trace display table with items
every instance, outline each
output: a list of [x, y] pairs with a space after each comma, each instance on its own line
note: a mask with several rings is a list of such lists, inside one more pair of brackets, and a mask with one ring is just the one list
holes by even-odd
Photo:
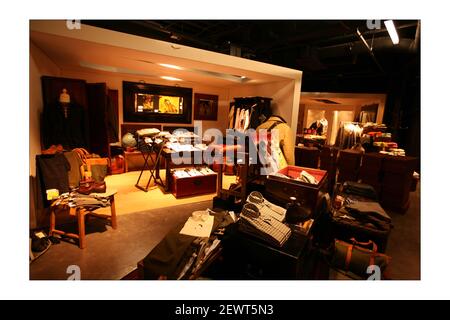
[[220, 209], [193, 212], [186, 222], [178, 226], [168, 233], [165, 237], [143, 260], [138, 263], [138, 268], [141, 279], [197, 279], [201, 278], [218, 279], [296, 279], [308, 277], [302, 268], [303, 264], [303, 257], [309, 252], [313, 220], [307, 219], [291, 224], [285, 222], [290, 213], [287, 209], [268, 201], [260, 192], [253, 192], [248, 195], [241, 213]]
[[179, 169], [171, 171], [171, 190], [176, 198], [188, 196], [199, 195], [206, 194], [215, 193], [217, 189], [217, 174], [208, 167], [197, 167], [195, 168]]
[[[85, 234], [85, 217], [88, 215], [108, 219], [110, 222], [113, 229], [117, 229], [117, 222], [114, 195], [118, 192], [115, 190], [107, 190], [102, 193], [91, 193], [86, 195], [74, 192], [63, 194], [53, 201], [50, 207], [50, 226], [49, 235], [52, 236], [56, 234], [78, 240], [80, 249], [84, 249], [86, 247]], [[61, 210], [69, 211], [69, 215], [77, 217], [78, 227], [78, 234], [71, 233], [56, 229], [56, 217]], [[104, 207], [110, 207], [111, 212], [110, 216], [100, 215], [95, 212], [95, 210]]]
[[[157, 162], [156, 177], [161, 183], [161, 185], [166, 193], [173, 190], [171, 185], [172, 183], [172, 174], [175, 168], [185, 168], [187, 167], [192, 168], [200, 164], [195, 164], [195, 159], [200, 159], [203, 163], [203, 154], [204, 150], [196, 149], [187, 149], [184, 151], [177, 151], [164, 147], [161, 152], [161, 157], [164, 158], [164, 162], [165, 180], [163, 181], [160, 177], [161, 161]], [[177, 161], [173, 161], [174, 157], [178, 159]]]
[[[202, 194], [216, 192], [216, 188], [217, 174], [204, 166], [199, 166], [204, 163], [204, 153], [207, 149], [207, 145], [194, 143], [199, 139], [197, 135], [191, 132], [162, 132], [158, 129], [154, 128], [148, 128], [136, 131], [137, 138], [137, 147], [144, 161], [144, 165], [136, 183], [136, 187], [144, 191], [148, 191], [153, 180], [154, 185], [160, 185], [165, 192], [173, 192], [176, 197], [192, 196]], [[144, 188], [139, 184], [143, 174], [147, 171], [151, 174]], [[160, 174], [163, 165], [165, 173], [164, 181]]]

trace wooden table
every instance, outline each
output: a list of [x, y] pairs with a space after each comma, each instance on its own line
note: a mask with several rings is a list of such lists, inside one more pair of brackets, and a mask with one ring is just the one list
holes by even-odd
[[[74, 239], [78, 239], [80, 248], [83, 249], [85, 248], [85, 216], [89, 215], [105, 219], [105, 218], [111, 220], [111, 225], [113, 229], [117, 229], [117, 222], [114, 195], [118, 192], [115, 190], [108, 190], [105, 193], [91, 194], [109, 198], [110, 202], [111, 215], [110, 216], [98, 214], [82, 206], [74, 207], [70, 207], [67, 199], [62, 200], [58, 204], [58, 201], [53, 202], [50, 208], [50, 226], [49, 235], [51, 236], [57, 234], [69, 237]], [[76, 216], [78, 221], [78, 234], [71, 233], [65, 232], [61, 230], [56, 229], [56, 211], [61, 209], [69, 209], [69, 214], [72, 216]]]

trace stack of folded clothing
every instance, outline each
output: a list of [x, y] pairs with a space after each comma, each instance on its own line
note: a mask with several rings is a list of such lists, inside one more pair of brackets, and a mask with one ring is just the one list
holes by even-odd
[[158, 135], [160, 132], [160, 130], [156, 128], [144, 128], [146, 129], [141, 129], [136, 131], [137, 135], [141, 137], [150, 137]]
[[73, 207], [77, 207], [82, 206], [86, 208], [88, 208], [92, 210], [97, 208], [110, 206], [110, 202], [108, 197], [103, 197], [96, 194], [97, 195], [85, 195], [74, 193], [72, 193], [69, 198], [69, 206]]
[[251, 203], [257, 206], [261, 214], [268, 215], [272, 217], [281, 222], [285, 221], [286, 212], [287, 210], [266, 200], [260, 192], [254, 191], [255, 192], [251, 192], [247, 198], [247, 203]]
[[377, 194], [373, 187], [371, 185], [360, 183], [350, 181], [346, 181], [343, 185], [343, 193], [347, 195], [353, 195], [362, 197], [374, 200], [377, 200]]
[[239, 222], [239, 231], [249, 234], [278, 247], [282, 247], [289, 238], [291, 234], [290, 228], [271, 216], [262, 214], [259, 210], [257, 206], [252, 203], [246, 203], [243, 208]]
[[201, 176], [217, 174], [214, 171], [207, 167], [203, 167], [201, 168], [191, 168], [174, 170], [173, 172], [173, 176], [177, 178], [184, 178]]
[[378, 202], [372, 201], [353, 201], [345, 206], [345, 208], [350, 214], [356, 218], [361, 218], [369, 221], [373, 221], [375, 225], [379, 225], [380, 221], [390, 223], [391, 219], [390, 217], [380, 205]]

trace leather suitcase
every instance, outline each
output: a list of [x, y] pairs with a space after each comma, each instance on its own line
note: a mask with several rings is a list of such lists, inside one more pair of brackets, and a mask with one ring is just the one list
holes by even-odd
[[198, 176], [193, 177], [179, 178], [172, 176], [172, 182], [171, 184], [172, 188], [172, 192], [176, 198], [183, 197], [198, 195], [213, 193], [216, 193], [217, 189], [217, 174], [212, 174], [208, 175]]

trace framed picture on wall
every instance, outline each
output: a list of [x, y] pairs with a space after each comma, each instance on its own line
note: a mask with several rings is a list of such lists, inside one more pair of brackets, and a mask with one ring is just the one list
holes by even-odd
[[173, 86], [166, 86], [153, 84], [129, 82], [123, 80], [123, 114], [124, 122], [159, 123], [191, 123], [192, 107], [192, 89]]
[[215, 95], [196, 93], [194, 95], [194, 120], [209, 120], [216, 121], [218, 116], [218, 97], [219, 96]]

